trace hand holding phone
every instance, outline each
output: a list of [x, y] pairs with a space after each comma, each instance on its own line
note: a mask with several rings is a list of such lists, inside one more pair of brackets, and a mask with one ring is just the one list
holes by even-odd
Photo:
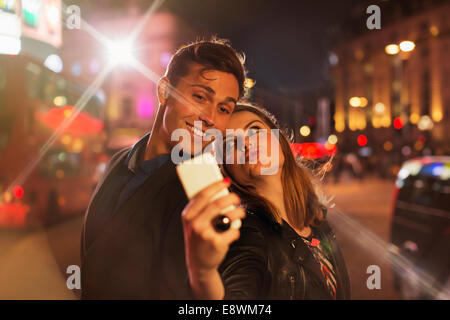
[[[194, 158], [178, 164], [176, 170], [188, 198], [191, 199], [199, 192], [213, 183], [223, 180], [223, 177], [216, 161], [213, 155], [209, 153], [204, 153]], [[238, 229], [241, 224], [241, 219], [236, 219], [233, 221], [226, 216], [225, 213], [236, 208], [232, 205], [231, 205], [221, 211], [220, 215], [213, 219], [213, 224], [217, 232], [223, 232], [230, 228]], [[210, 201], [214, 201], [214, 200], [229, 194], [228, 189], [224, 188], [210, 199]]]

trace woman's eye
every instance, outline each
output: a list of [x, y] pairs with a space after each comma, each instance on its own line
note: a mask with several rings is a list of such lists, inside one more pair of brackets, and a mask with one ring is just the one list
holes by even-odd
[[250, 137], [258, 133], [261, 129], [262, 128], [257, 127], [253, 127], [249, 129], [248, 133], [248, 137]]
[[220, 112], [227, 113], [225, 114], [230, 114], [230, 112], [227, 108], [223, 107], [219, 107]]

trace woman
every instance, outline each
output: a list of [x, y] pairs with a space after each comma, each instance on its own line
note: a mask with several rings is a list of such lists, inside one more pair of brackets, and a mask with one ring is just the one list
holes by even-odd
[[[219, 267], [220, 282], [216, 276], [207, 276], [200, 280], [191, 281], [195, 292], [204, 292], [199, 297], [234, 299], [349, 299], [350, 295], [349, 280], [345, 264], [333, 233], [325, 219], [326, 208], [317, 195], [308, 170], [301, 165], [291, 152], [288, 138], [280, 128], [273, 116], [263, 109], [255, 106], [240, 104], [235, 109], [227, 129], [243, 129], [240, 133], [225, 139], [226, 150], [235, 150], [231, 153], [227, 152], [223, 169], [226, 175], [232, 179], [232, 189], [241, 199], [247, 214], [242, 226], [239, 239], [231, 244], [224, 260]], [[192, 244], [185, 236], [187, 257], [189, 257], [189, 248]], [[195, 270], [196, 266], [188, 262], [188, 270]]]
[[[225, 260], [219, 269], [225, 286], [225, 298], [266, 299], [349, 299], [349, 283], [346, 267], [333, 233], [325, 219], [326, 208], [317, 195], [308, 170], [300, 164], [291, 151], [288, 138], [280, 128], [273, 116], [263, 109], [249, 105], [238, 105], [227, 128], [272, 132], [266, 138], [260, 136], [256, 147], [247, 142], [245, 153], [245, 164], [224, 164], [223, 169], [233, 182], [233, 189], [243, 199], [248, 216], [244, 221], [239, 240], [232, 244]], [[266, 146], [273, 141], [278, 141], [278, 152], [269, 156], [270, 160], [265, 166], [261, 164], [261, 155], [254, 164], [250, 164], [249, 157], [255, 149], [265, 151], [274, 148]], [[272, 164], [275, 159], [279, 169], [275, 174], [261, 174], [262, 169]], [[274, 130], [279, 130], [278, 139], [273, 139]], [[241, 151], [237, 150], [234, 157], [238, 158]]]

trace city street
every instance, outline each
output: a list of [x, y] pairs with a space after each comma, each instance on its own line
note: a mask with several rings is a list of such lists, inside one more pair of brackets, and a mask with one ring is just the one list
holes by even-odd
[[[79, 299], [79, 292], [67, 289], [66, 284], [67, 275], [66, 268], [70, 265], [79, 265], [80, 261], [79, 255], [81, 224], [81, 217], [77, 217], [46, 229], [42, 228], [31, 230], [0, 230], [0, 299]], [[369, 178], [360, 182], [344, 178], [339, 184], [327, 184], [324, 188], [328, 196], [333, 196], [336, 207], [385, 241], [389, 238], [391, 200], [393, 188], [393, 182]], [[347, 230], [336, 227], [335, 231], [343, 252], [350, 273], [353, 299], [400, 299], [392, 285], [392, 276], [389, 266], [374, 253], [358, 245], [352, 230]], [[381, 290], [369, 290], [366, 285], [366, 280], [370, 275], [365, 272], [369, 265], [378, 265], [381, 270]]]
[[[366, 229], [361, 231], [373, 232], [382, 241], [389, 242], [392, 200], [394, 185], [393, 181], [368, 178], [361, 181], [343, 181], [338, 184], [329, 184], [324, 187], [328, 196], [334, 196], [333, 202], [338, 210], [347, 215]], [[392, 272], [389, 265], [378, 252], [371, 249], [377, 247], [372, 243], [367, 243], [368, 247], [361, 246], [356, 233], [361, 230], [349, 230], [344, 227], [339, 228], [333, 225], [337, 238], [341, 246], [350, 276], [353, 299], [401, 299], [393, 287]], [[381, 275], [381, 289], [368, 290], [366, 282], [369, 276], [366, 268], [371, 265], [376, 265], [380, 267]]]

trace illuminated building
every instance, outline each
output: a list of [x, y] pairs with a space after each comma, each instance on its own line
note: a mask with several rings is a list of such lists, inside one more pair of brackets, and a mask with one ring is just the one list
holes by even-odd
[[[353, 135], [362, 130], [370, 131], [373, 136], [379, 139], [378, 144], [382, 145], [393, 133], [394, 119], [400, 117], [405, 126], [403, 128], [403, 138], [405, 142], [416, 139], [421, 132], [417, 125], [422, 116], [429, 116], [434, 123], [429, 135], [439, 148], [448, 148], [448, 139], [445, 129], [449, 127], [450, 93], [450, 60], [448, 54], [450, 47], [450, 5], [437, 1], [412, 1], [401, 3], [406, 6], [411, 5], [415, 11], [409, 15], [393, 18], [395, 12], [402, 11], [382, 7], [381, 14], [392, 18], [384, 20], [380, 30], [367, 30], [336, 46], [333, 52], [338, 62], [332, 66], [331, 72], [334, 84], [335, 108], [335, 131]], [[361, 96], [367, 99], [367, 107], [361, 107], [356, 105]], [[430, 5], [421, 8], [422, 3]], [[404, 7], [395, 7], [406, 11]]]

